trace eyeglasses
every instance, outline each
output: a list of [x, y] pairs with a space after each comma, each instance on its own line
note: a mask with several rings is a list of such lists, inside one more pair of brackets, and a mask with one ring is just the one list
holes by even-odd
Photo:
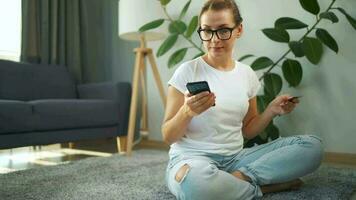
[[213, 37], [214, 33], [215, 33], [218, 39], [223, 40], [228, 40], [231, 38], [232, 32], [237, 26], [232, 27], [234, 28], [222, 28], [214, 30], [207, 29], [203, 29], [199, 28], [197, 31], [201, 40], [204, 41], [210, 41]]

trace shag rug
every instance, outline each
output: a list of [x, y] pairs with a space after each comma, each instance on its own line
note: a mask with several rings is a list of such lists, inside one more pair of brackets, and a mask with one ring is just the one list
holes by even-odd
[[[53, 200], [74, 199], [89, 199], [136, 200], [151, 199], [173, 200], [176, 198], [169, 191], [164, 182], [164, 174], [169, 154], [165, 151], [153, 150], [138, 150], [133, 152], [133, 156], [129, 158], [119, 155], [114, 155], [110, 157], [99, 157], [89, 158], [61, 165], [41, 167], [20, 171], [0, 175], [0, 200], [6, 200], [29, 199], [44, 200], [55, 199]], [[300, 190], [275, 193], [265, 195], [262, 199], [271, 200], [317, 199], [324, 200], [350, 199], [352, 193], [356, 186], [356, 170], [344, 168], [334, 167], [327, 165], [322, 165], [316, 172], [302, 178], [305, 183]]]

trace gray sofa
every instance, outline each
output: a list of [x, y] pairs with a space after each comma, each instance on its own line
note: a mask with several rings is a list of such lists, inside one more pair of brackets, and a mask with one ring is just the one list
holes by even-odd
[[89, 139], [115, 137], [122, 137], [126, 136], [128, 123], [131, 92], [131, 84], [122, 82], [116, 84], [110, 83], [101, 83], [76, 85], [70, 76], [65, 66], [36, 65], [32, 64], [0, 60], [0, 148], [9, 148], [25, 146], [70, 142]]

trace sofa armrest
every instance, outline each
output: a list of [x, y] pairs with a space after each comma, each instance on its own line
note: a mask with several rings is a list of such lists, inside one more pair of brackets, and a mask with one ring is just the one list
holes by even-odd
[[128, 126], [129, 114], [131, 99], [131, 84], [127, 82], [120, 82], [116, 83], [106, 82], [101, 83], [97, 83], [83, 84], [77, 86], [79, 99], [99, 99], [112, 100], [118, 102], [119, 126], [119, 135], [123, 134], [126, 135]]

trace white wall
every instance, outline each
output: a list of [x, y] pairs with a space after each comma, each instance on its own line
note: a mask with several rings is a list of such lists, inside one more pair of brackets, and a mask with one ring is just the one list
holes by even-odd
[[18, 61], [20, 56], [21, 42], [21, 0], [0, 0], [0, 25], [1, 29], [0, 34], [0, 59], [4, 59]]
[[[324, 55], [318, 66], [311, 65], [305, 58], [299, 59], [303, 66], [303, 81], [297, 89], [289, 88], [285, 85], [282, 93], [299, 94], [304, 96], [295, 111], [289, 115], [280, 117], [276, 121], [282, 136], [311, 133], [320, 136], [324, 141], [326, 151], [333, 152], [356, 153], [356, 126], [354, 125], [356, 117], [355, 111], [356, 103], [356, 81], [354, 77], [356, 73], [356, 42], [355, 38], [356, 34], [343, 15], [335, 11], [340, 20], [336, 25], [328, 21], [322, 22], [319, 27], [326, 28], [339, 44], [339, 54], [335, 53], [324, 46]], [[244, 21], [244, 36], [236, 44], [235, 58], [251, 53], [260, 56], [268, 56], [273, 59], [277, 59], [287, 48], [285, 44], [274, 42], [264, 36], [260, 30], [269, 27], [273, 27], [274, 21], [278, 18], [284, 16], [294, 17], [308, 24], [315, 22], [315, 17], [302, 9], [298, 1], [272, 0], [239, 0], [238, 2]], [[160, 128], [163, 117], [163, 107], [150, 69], [148, 75], [148, 93], [149, 115], [150, 139], [162, 140]], [[166, 65], [170, 53], [157, 59], [162, 79], [167, 89], [166, 84], [176, 68], [168, 69]], [[335, 5], [345, 8], [351, 16], [356, 17], [356, 1], [352, 0], [337, 1]], [[193, 0], [188, 13], [188, 18], [198, 13], [205, 0]], [[172, 1], [167, 8], [176, 17], [185, 3], [181, 1]], [[305, 31], [295, 31], [290, 35], [295, 39], [300, 37]], [[156, 52], [161, 42], [153, 42], [148, 44]], [[320, 0], [321, 10], [325, 10], [330, 1]], [[172, 51], [186, 45], [185, 40], [181, 40]], [[189, 57], [193, 57], [195, 53], [191, 52]], [[248, 65], [253, 59], [245, 61]], [[294, 57], [290, 53], [289, 57]], [[275, 72], [280, 72], [279, 68]]]

